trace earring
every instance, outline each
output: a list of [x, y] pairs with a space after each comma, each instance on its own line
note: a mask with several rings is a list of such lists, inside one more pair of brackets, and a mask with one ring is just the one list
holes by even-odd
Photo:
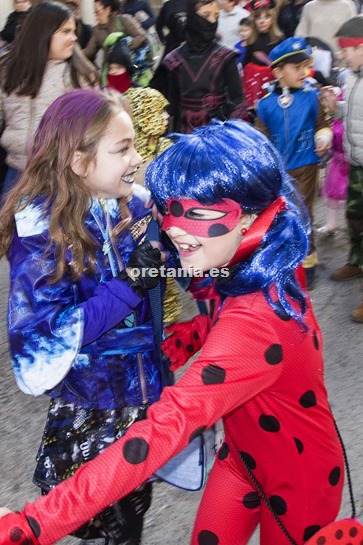
[[246, 228], [242, 228], [241, 231], [241, 235], [245, 235], [247, 233], [247, 229]]

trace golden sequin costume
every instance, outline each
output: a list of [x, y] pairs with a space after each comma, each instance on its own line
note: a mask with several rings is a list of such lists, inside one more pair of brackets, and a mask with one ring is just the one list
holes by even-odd
[[[135, 147], [143, 158], [146, 164], [158, 154], [164, 151], [171, 143], [169, 139], [163, 136], [166, 130], [167, 120], [165, 113], [165, 109], [169, 102], [165, 98], [157, 89], [138, 87], [131, 87], [125, 94], [131, 106], [133, 120], [135, 131]], [[172, 323], [177, 321], [180, 316], [181, 309], [180, 294], [179, 289], [175, 282], [172, 278], [167, 278], [163, 312], [165, 323]]]

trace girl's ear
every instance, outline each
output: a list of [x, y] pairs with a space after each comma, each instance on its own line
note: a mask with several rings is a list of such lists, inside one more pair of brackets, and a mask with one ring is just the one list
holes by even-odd
[[85, 165], [85, 158], [84, 153], [78, 150], [74, 152], [74, 153], [70, 164], [71, 168], [76, 175], [80, 177], [85, 177], [87, 174], [87, 169]]
[[243, 214], [240, 220], [239, 229], [240, 227], [240, 234], [245, 235], [257, 217], [257, 214]]

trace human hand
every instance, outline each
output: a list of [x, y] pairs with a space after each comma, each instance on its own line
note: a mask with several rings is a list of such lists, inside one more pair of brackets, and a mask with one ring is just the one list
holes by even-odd
[[319, 157], [321, 157], [325, 155], [330, 148], [330, 143], [327, 143], [325, 139], [321, 138], [318, 138], [315, 143], [315, 151]]
[[200, 340], [198, 334], [197, 334], [192, 322], [179, 322], [181, 323], [172, 324], [164, 329], [168, 336], [162, 343], [161, 347], [163, 351], [167, 356], [171, 362], [170, 366], [170, 370], [174, 372], [185, 364], [190, 358], [194, 354], [200, 349], [200, 342], [195, 342]]
[[161, 267], [166, 258], [166, 253], [161, 251], [158, 247], [161, 244], [155, 241], [151, 242], [147, 241], [137, 247], [130, 256], [127, 269], [122, 271], [118, 276], [119, 280], [126, 281], [131, 288], [142, 297], [143, 297], [146, 291], [153, 288], [158, 284]]
[[[28, 545], [38, 545], [38, 541], [33, 532], [29, 521], [23, 512], [17, 513], [8, 512], [10, 511], [5, 508], [1, 508], [0, 513], [0, 545], [21, 545], [26, 543]], [[34, 520], [34, 529], [40, 527]]]
[[333, 86], [327, 86], [326, 87], [322, 87], [320, 91], [321, 93], [323, 105], [328, 109], [330, 113], [335, 114], [337, 110], [337, 96]]

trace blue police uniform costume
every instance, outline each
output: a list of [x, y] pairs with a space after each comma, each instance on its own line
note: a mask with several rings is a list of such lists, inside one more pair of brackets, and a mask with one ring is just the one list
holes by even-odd
[[[282, 156], [287, 171], [296, 181], [296, 187], [302, 195], [309, 211], [312, 223], [313, 215], [313, 204], [315, 193], [319, 158], [315, 151], [315, 137], [318, 130], [329, 127], [328, 123], [325, 119], [323, 110], [320, 104], [318, 90], [306, 85], [301, 88], [282, 88], [277, 82], [270, 92], [258, 102], [256, 126], [269, 137]], [[288, 63], [300, 63], [310, 58], [309, 46], [304, 38], [296, 37], [291, 37], [275, 47], [269, 54], [272, 68]], [[317, 263], [317, 258], [313, 238], [311, 234], [310, 243], [310, 252], [304, 265], [306, 272], [309, 268], [308, 279], [308, 285], [312, 285]]]

